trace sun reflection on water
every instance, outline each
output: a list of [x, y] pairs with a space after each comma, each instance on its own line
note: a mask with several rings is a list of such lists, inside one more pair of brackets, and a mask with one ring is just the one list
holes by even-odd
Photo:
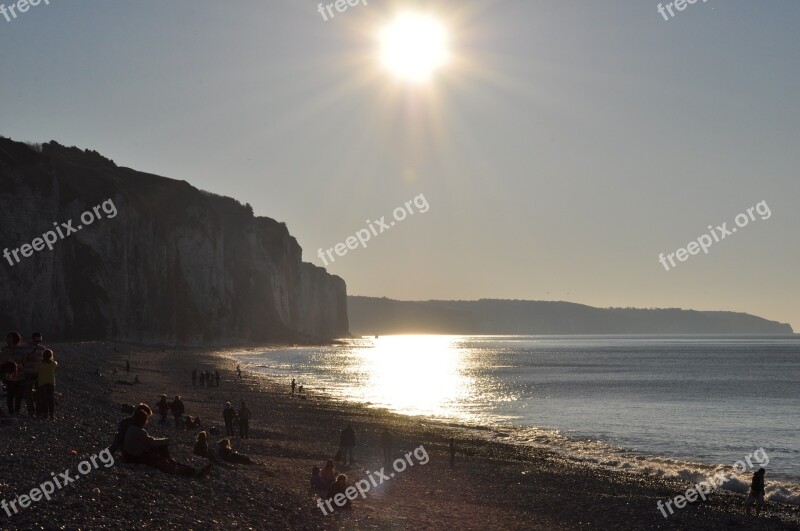
[[467, 369], [466, 353], [457, 343], [457, 336], [402, 335], [398, 336], [384, 336], [373, 340], [371, 345], [353, 350], [348, 379], [351, 385], [345, 391], [352, 398], [406, 414], [467, 418], [464, 412], [460, 407], [473, 390], [474, 382]]

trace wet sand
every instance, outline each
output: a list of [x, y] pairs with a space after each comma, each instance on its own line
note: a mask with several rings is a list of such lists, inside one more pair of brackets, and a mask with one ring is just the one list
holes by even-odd
[[[338, 401], [312, 391], [306, 401], [290, 396], [289, 381], [279, 383], [245, 371], [243, 381], [236, 380], [234, 351], [148, 347], [100, 342], [51, 345], [59, 362], [57, 420], [52, 422], [22, 416], [18, 424], [0, 429], [0, 496], [8, 502], [65, 469], [76, 470], [79, 462], [109, 446], [124, 404], [148, 403], [152, 407], [162, 394], [183, 396], [187, 412], [220, 429], [211, 439], [212, 445], [225, 435], [221, 414], [225, 401], [246, 401], [253, 414], [249, 439], [234, 439], [234, 448], [262, 462], [264, 466], [214, 467], [208, 478], [196, 479], [170, 476], [146, 467], [117, 463], [111, 467], [100, 466], [44, 499], [9, 517], [0, 509], [0, 529], [110, 529], [147, 527], [157, 529], [653, 529], [800, 529], [800, 507], [770, 503], [760, 518], [744, 516], [742, 496], [726, 493], [714, 494], [705, 502], [692, 504], [665, 519], [656, 507], [657, 501], [671, 499], [685, 491], [689, 484], [599, 469], [574, 463], [548, 451], [504, 443], [489, 432], [408, 417]], [[357, 432], [356, 463], [340, 470], [353, 482], [376, 475], [383, 463], [378, 439], [385, 424], [393, 434], [396, 459], [422, 446], [430, 459], [424, 466], [412, 455], [414, 464], [355, 499], [352, 511], [324, 517], [309, 486], [310, 470], [335, 454], [341, 429], [350, 422]], [[171, 437], [171, 453], [178, 461], [200, 466], [205, 461], [191, 455], [195, 434], [176, 430], [172, 421], [160, 426], [155, 418], [147, 425], [151, 435]], [[220, 370], [221, 387], [192, 387], [191, 370]], [[448, 438], [457, 438], [456, 466], [449, 467]], [[118, 384], [117, 380], [133, 380], [135, 374], [143, 381], [137, 386]], [[126, 358], [132, 363], [130, 375], [124, 371]]]

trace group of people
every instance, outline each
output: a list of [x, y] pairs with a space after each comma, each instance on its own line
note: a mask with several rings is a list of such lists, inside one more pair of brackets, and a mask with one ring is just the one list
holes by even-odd
[[226, 402], [223, 411], [223, 418], [226, 428], [226, 435], [230, 436], [234, 436], [234, 427], [237, 427], [239, 438], [249, 438], [249, 423], [251, 416], [251, 412], [246, 406], [245, 401], [241, 401], [241, 405], [238, 412], [233, 408], [230, 402]]
[[[2, 381], [6, 389], [8, 416], [16, 416], [20, 413], [22, 401], [25, 401], [28, 414], [32, 417], [46, 418], [51, 420], [55, 418], [55, 373], [57, 365], [53, 352], [42, 344], [42, 334], [38, 332], [33, 333], [29, 342], [23, 344], [22, 337], [17, 331], [7, 333], [7, 344], [0, 352]], [[0, 414], [4, 415], [0, 409]]]
[[[220, 383], [220, 375], [218, 370], [212, 371], [203, 371], [199, 372], [199, 386], [213, 387], [211, 386], [219, 387]], [[196, 369], [192, 371], [192, 383], [195, 388], [198, 383], [198, 372]]]

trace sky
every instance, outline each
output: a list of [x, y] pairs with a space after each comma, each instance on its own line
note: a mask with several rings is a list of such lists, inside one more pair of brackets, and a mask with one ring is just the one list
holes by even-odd
[[[0, 16], [0, 134], [20, 141], [49, 141], [96, 150], [121, 165], [189, 182], [196, 187], [252, 204], [255, 213], [285, 222], [302, 247], [304, 258], [346, 279], [349, 293], [409, 300], [496, 298], [569, 301], [604, 307], [671, 307], [748, 312], [800, 328], [799, 247], [800, 147], [800, 1], [700, 0], [666, 21], [654, 1], [523, 0], [393, 1], [368, 0], [324, 21], [315, 2], [304, 0], [171, 1], [49, 0], [8, 21]], [[449, 61], [424, 84], [397, 79], [380, 62], [377, 32], [402, 12], [416, 10], [438, 18], [449, 35]], [[737, 215], [765, 200], [771, 214], [767, 220], [754, 211], [747, 225], [708, 247], [667, 269], [658, 261], [726, 222], [730, 231]], [[383, 217], [394, 222], [393, 210], [422, 195], [427, 205], [383, 232], [372, 233], [369, 243], [324, 260], [318, 255]]]

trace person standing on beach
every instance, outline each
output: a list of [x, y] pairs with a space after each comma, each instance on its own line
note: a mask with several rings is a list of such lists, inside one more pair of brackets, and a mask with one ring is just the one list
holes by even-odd
[[291, 383], [291, 394], [294, 395], [295, 393], [296, 383], [295, 378], [292, 378]]
[[454, 467], [455, 463], [455, 442], [454, 438], [450, 438], [449, 445], [450, 460], [450, 464], [451, 468]]
[[171, 405], [172, 413], [174, 417], [176, 430], [183, 427], [182, 416], [185, 411], [185, 407], [179, 395], [176, 395], [174, 400]]
[[234, 436], [234, 432], [233, 425], [236, 414], [235, 410], [232, 406], [230, 402], [226, 402], [223, 411], [223, 418], [225, 423], [226, 429], [226, 435], [230, 436]]
[[196, 387], [197, 385], [197, 371], [195, 368], [192, 372], [192, 383], [193, 387]]
[[22, 388], [24, 377], [21, 367], [23, 362], [24, 354], [24, 350], [20, 345], [22, 338], [18, 332], [13, 331], [7, 334], [7, 346], [0, 351], [3, 360], [3, 380], [6, 386], [8, 413], [12, 416], [18, 414], [21, 406], [22, 392]]
[[126, 373], [130, 373], [130, 370], [131, 366], [129, 360], [126, 360]]
[[241, 369], [239, 364], [237, 364], [237, 366], [236, 370], [238, 375], [238, 379], [241, 380], [242, 380], [242, 374]]
[[220, 375], [218, 370], [215, 370], [215, 376], [216, 386], [219, 387], [220, 381]]
[[240, 438], [249, 438], [249, 421], [251, 417], [250, 410], [246, 406], [243, 400], [238, 414], [240, 426], [239, 430], [240, 432]]
[[343, 451], [342, 459], [343, 463], [352, 464], [354, 460], [354, 446], [356, 445], [355, 438], [355, 434], [351, 424], [348, 425], [341, 433], [340, 440], [340, 445]]
[[37, 377], [37, 383], [38, 389], [37, 391], [39, 403], [38, 408], [39, 416], [46, 417], [50, 420], [54, 420], [54, 416], [55, 402], [54, 398], [55, 378], [55, 371], [58, 363], [53, 359], [54, 355], [52, 350], [46, 349], [43, 354], [42, 361], [39, 367]]
[[156, 405], [161, 419], [160, 423], [165, 424], [167, 421], [167, 416], [169, 412], [169, 404], [167, 400], [167, 396], [162, 394], [160, 401]]
[[41, 364], [46, 347], [41, 345], [42, 339], [42, 335], [38, 332], [34, 332], [25, 349], [26, 354], [23, 363], [23, 391], [22, 396], [25, 398], [27, 410], [30, 416], [35, 416], [36, 412], [36, 404], [34, 400], [35, 391], [37, 387], [39, 365]]
[[205, 385], [205, 374], [202, 370], [200, 373], [199, 382], [201, 387]]
[[391, 460], [392, 446], [393, 442], [393, 438], [387, 427], [385, 426], [380, 438], [380, 444], [383, 454], [384, 462], [388, 464]]
[[751, 507], [754, 501], [756, 502], [756, 516], [760, 516], [760, 511], [764, 503], [765, 489], [764, 479], [765, 475], [765, 468], [759, 468], [758, 472], [755, 472], [752, 479], [750, 491], [745, 502], [746, 508], [747, 516], [751, 516]]

